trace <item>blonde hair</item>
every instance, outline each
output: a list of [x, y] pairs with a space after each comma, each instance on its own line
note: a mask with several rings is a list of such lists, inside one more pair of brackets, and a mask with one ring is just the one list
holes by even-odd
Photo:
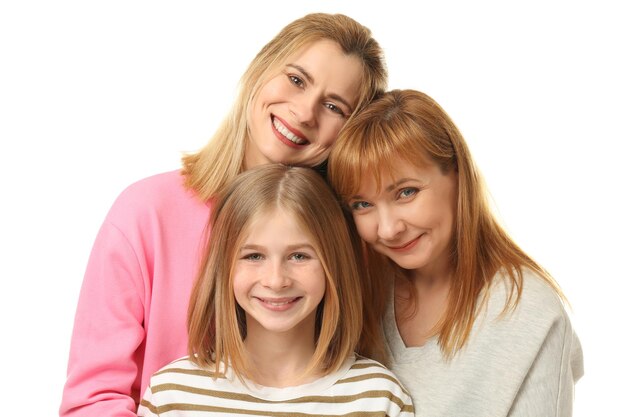
[[[451, 285], [448, 308], [436, 328], [441, 349], [447, 357], [453, 356], [467, 341], [481, 304], [481, 292], [488, 289], [496, 274], [501, 271], [512, 282], [504, 311], [515, 308], [523, 289], [523, 268], [532, 270], [549, 284], [559, 296], [564, 297], [554, 279], [516, 244], [499, 224], [490, 209], [485, 187], [465, 141], [460, 132], [446, 113], [433, 99], [421, 92], [410, 90], [395, 90], [387, 93], [345, 125], [329, 158], [329, 180], [339, 195], [345, 198], [357, 194], [364, 176], [372, 174], [380, 190], [383, 175], [393, 175], [397, 161], [401, 159], [418, 166], [434, 163], [444, 174], [453, 171], [457, 173], [458, 191], [455, 227], [452, 243], [451, 259], [454, 275]], [[368, 272], [375, 288], [374, 300], [365, 299], [365, 303], [382, 314], [390, 287], [389, 276], [406, 276], [406, 272], [386, 257], [367, 247]], [[414, 302], [416, 294], [410, 294]]]
[[308, 368], [309, 372], [329, 373], [337, 370], [355, 349], [360, 335], [362, 323], [362, 297], [360, 289], [360, 279], [348, 226], [340, 205], [332, 191], [320, 175], [311, 169], [272, 164], [257, 167], [240, 174], [218, 198], [213, 207], [211, 234], [196, 282], [193, 287], [188, 314], [189, 352], [191, 359], [201, 367], [217, 371], [215, 364], [223, 363], [226, 368], [230, 365], [239, 377], [249, 377], [250, 363], [246, 356], [243, 342], [246, 336], [245, 314], [236, 302], [233, 290], [233, 269], [240, 248], [246, 237], [246, 230], [257, 214], [279, 208], [290, 214], [308, 234], [325, 272], [326, 288], [324, 297], [317, 310], [315, 351]]
[[363, 73], [358, 100], [353, 115], [375, 97], [386, 91], [387, 75], [382, 49], [372, 36], [369, 29], [347, 16], [339, 14], [316, 13], [307, 15], [290, 23], [257, 54], [242, 77], [238, 95], [231, 110], [211, 139], [203, 149], [196, 153], [185, 155], [182, 159], [186, 186], [196, 191], [201, 199], [208, 200], [243, 170], [245, 146], [249, 136], [247, 117], [249, 105], [264, 84], [279, 71], [289, 57], [311, 43], [322, 40], [330, 40], [336, 42], [346, 55], [356, 56], [362, 64]]

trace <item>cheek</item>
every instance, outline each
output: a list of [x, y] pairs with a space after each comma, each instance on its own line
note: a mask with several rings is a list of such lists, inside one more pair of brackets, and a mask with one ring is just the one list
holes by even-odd
[[266, 105], [278, 100], [282, 98], [285, 98], [289, 91], [289, 85], [283, 80], [284, 76], [280, 75], [268, 81], [259, 91], [258, 96], [258, 100], [262, 105]]
[[354, 219], [357, 230], [358, 233], [363, 240], [369, 243], [375, 242], [377, 235], [377, 226], [375, 221], [371, 215], [355, 215]]
[[250, 288], [250, 283], [249, 274], [242, 268], [236, 268], [233, 275], [233, 283], [232, 281], [233, 288], [233, 292], [236, 300], [238, 301], [241, 299], [245, 298]]
[[315, 298], [319, 299], [320, 303], [323, 298], [326, 290], [326, 280], [325, 275], [323, 271], [319, 271], [316, 275], [314, 288], [312, 292], [315, 296]]
[[320, 128], [320, 140], [324, 142], [328, 147], [332, 146], [336, 141], [340, 131], [345, 124], [346, 120], [331, 116], [329, 116], [322, 121]]
[[424, 194], [421, 199], [417, 199], [404, 208], [403, 218], [409, 220], [417, 225], [417, 226], [427, 228], [433, 228], [442, 226], [446, 221], [447, 213], [447, 209], [443, 204], [443, 202], [434, 197], [430, 194]]
[[455, 203], [450, 200], [443, 200], [436, 205], [441, 209], [435, 210], [432, 206], [429, 211], [429, 215], [433, 223], [435, 223], [444, 230], [446, 234], [450, 234], [454, 227], [456, 214], [455, 209], [456, 208]]
[[325, 290], [326, 281], [324, 269], [320, 262], [312, 262], [305, 264], [288, 265], [287, 275], [288, 274], [299, 279], [303, 286], [306, 286], [310, 292], [317, 293], [321, 291], [323, 293]]
[[448, 235], [448, 239], [451, 240], [455, 232], [456, 228], [456, 212], [452, 209], [448, 214], [448, 216], [446, 220], [446, 231]]
[[263, 86], [258, 92], [250, 104], [248, 111], [247, 117], [249, 124], [254, 124], [255, 119], [259, 119], [264, 117], [264, 109], [275, 100], [275, 96], [277, 95], [275, 86], [273, 86], [273, 80], [271, 80]]

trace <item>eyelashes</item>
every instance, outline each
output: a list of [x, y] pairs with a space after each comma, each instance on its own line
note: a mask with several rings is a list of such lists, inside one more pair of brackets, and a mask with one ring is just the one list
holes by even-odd
[[[323, 106], [331, 112], [343, 118], [347, 118], [347, 112], [335, 103], [331, 102], [324, 102]], [[285, 73], [291, 83], [299, 89], [306, 89], [306, 84], [305, 80], [301, 77], [295, 74], [289, 73]]]
[[[313, 258], [313, 255], [303, 252], [295, 252], [288, 255], [286, 259], [291, 260], [298, 262], [302, 262]], [[261, 253], [255, 252], [253, 253], [247, 253], [242, 255], [240, 259], [254, 262], [259, 262], [266, 259], [265, 255]]]
[[[395, 195], [395, 201], [401, 202], [404, 200], [410, 200], [414, 197], [419, 193], [420, 189], [416, 187], [404, 187], [397, 191]], [[374, 206], [373, 204], [367, 201], [361, 200], [355, 200], [348, 204], [349, 208], [353, 211], [359, 211], [368, 209]]]

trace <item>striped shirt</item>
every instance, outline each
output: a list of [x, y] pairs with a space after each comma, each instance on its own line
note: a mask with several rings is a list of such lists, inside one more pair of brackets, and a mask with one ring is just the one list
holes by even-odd
[[378, 362], [354, 355], [336, 372], [310, 383], [297, 386], [280, 388], [260, 386], [250, 381], [243, 385], [230, 368], [224, 377], [213, 378], [213, 373], [200, 368], [186, 358], [171, 363], [154, 374], [138, 409], [138, 416], [188, 417], [193, 416], [245, 416], [300, 417], [323, 416], [379, 417], [414, 416], [414, 410], [410, 396], [392, 373]]

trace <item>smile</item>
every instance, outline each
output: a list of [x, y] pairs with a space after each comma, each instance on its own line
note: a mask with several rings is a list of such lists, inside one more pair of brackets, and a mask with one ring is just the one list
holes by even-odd
[[404, 244], [396, 246], [394, 246], [384, 245], [386, 246], [393, 251], [399, 252], [403, 252], [411, 250], [417, 244], [419, 240], [422, 235], [419, 236], [415, 238], [416, 239], [411, 240]]
[[282, 298], [265, 298], [255, 297], [262, 305], [270, 310], [277, 311], [284, 311], [290, 308], [297, 302], [302, 299], [302, 297]]
[[272, 119], [272, 123], [274, 128], [279, 134], [290, 142], [297, 145], [305, 145], [309, 143], [309, 141], [297, 135], [285, 126], [275, 115]]

